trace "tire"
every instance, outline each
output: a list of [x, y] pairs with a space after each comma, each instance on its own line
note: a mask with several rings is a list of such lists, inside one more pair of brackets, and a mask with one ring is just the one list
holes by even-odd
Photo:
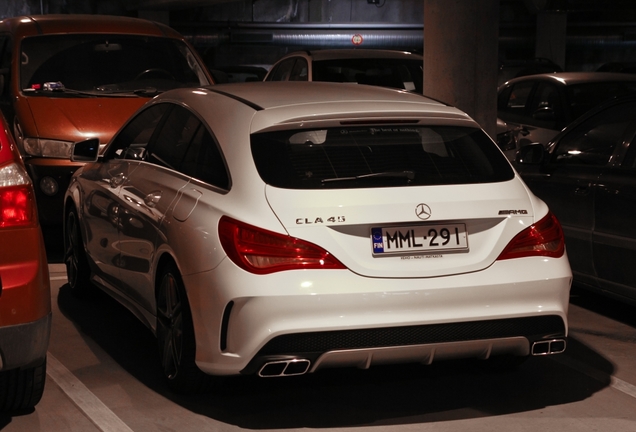
[[73, 295], [79, 298], [84, 297], [90, 289], [91, 285], [90, 278], [90, 268], [84, 247], [76, 210], [72, 209], [67, 214], [65, 220], [64, 233], [65, 239], [65, 250], [64, 261], [67, 271], [68, 284]]
[[199, 394], [211, 390], [213, 377], [202, 372], [195, 364], [196, 345], [191, 312], [181, 277], [175, 265], [170, 263], [159, 272], [157, 279], [157, 338], [162, 369], [169, 386], [173, 392], [183, 394]]
[[44, 390], [46, 374], [46, 358], [40, 365], [26, 369], [16, 369], [0, 372], [0, 412], [20, 411], [34, 408], [41, 398]]

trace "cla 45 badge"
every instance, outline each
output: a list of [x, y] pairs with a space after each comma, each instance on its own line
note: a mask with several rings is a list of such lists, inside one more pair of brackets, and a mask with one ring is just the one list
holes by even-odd
[[319, 217], [313, 218], [315, 219], [309, 218], [296, 218], [296, 224], [299, 225], [319, 224], [328, 223], [338, 223], [345, 222], [345, 216], [332, 216], [325, 219]]

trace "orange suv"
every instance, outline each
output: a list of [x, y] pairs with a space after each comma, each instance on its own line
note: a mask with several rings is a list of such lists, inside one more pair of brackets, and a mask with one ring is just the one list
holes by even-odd
[[46, 360], [51, 323], [51, 301], [47, 261], [43, 239], [39, 224], [33, 187], [19, 153], [6, 124], [4, 117], [0, 113], [0, 412], [30, 408], [40, 401], [45, 384]]
[[114, 133], [142, 104], [163, 91], [180, 87], [193, 87], [211, 84], [213, 80], [196, 52], [179, 33], [165, 25], [137, 18], [91, 15], [43, 15], [10, 18], [0, 21], [0, 107], [8, 120], [34, 186], [42, 224], [62, 223], [62, 199], [72, 173], [83, 164], [70, 161], [70, 150], [73, 142], [97, 137], [101, 145], [105, 145]]

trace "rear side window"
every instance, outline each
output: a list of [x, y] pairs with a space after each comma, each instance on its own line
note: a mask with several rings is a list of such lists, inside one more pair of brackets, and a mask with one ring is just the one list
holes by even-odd
[[170, 104], [157, 104], [141, 112], [124, 127], [116, 136], [106, 151], [105, 157], [108, 159], [113, 157], [129, 159], [142, 159], [146, 153], [146, 148], [152, 137], [163, 116], [170, 108]]
[[211, 134], [198, 117], [186, 108], [179, 106], [174, 106], [157, 134], [156, 140], [149, 150], [146, 160], [150, 162], [176, 170], [205, 182], [224, 189], [229, 189], [229, 178], [223, 158], [214, 139]]
[[381, 126], [383, 127], [343, 127], [315, 130], [293, 130], [262, 133], [252, 135], [251, 142], [252, 153], [259, 173], [266, 183], [278, 187], [292, 189], [331, 189], [485, 183], [505, 181], [513, 178], [514, 174], [509, 164], [505, 158], [483, 131], [474, 128]]
[[267, 77], [267, 81], [285, 81], [289, 80], [289, 77], [292, 69], [296, 61], [295, 57], [291, 58], [283, 61], [275, 67], [271, 74]]
[[194, 113], [183, 107], [167, 103], [152, 105], [144, 110], [128, 123], [116, 137], [106, 151], [105, 158], [135, 159], [141, 160], [175, 170], [217, 187], [229, 190], [230, 180], [224, 160], [217, 143], [212, 134]]
[[175, 106], [170, 113], [158, 134], [153, 146], [149, 151], [150, 153], [146, 160], [173, 169], [177, 169], [183, 158], [190, 143], [200, 124], [199, 120], [187, 110], [179, 106]]
[[498, 97], [498, 111], [500, 115], [516, 116], [520, 122], [528, 116], [527, 109], [529, 100], [532, 89], [535, 83], [532, 81], [528, 81], [515, 84], [514, 86], [509, 87], [500, 93]]

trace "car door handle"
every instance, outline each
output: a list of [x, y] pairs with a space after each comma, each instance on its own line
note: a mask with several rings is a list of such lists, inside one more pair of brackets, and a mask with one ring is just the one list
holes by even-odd
[[153, 208], [158, 204], [162, 196], [162, 192], [160, 191], [154, 191], [150, 193], [144, 198], [144, 202], [148, 207]]

